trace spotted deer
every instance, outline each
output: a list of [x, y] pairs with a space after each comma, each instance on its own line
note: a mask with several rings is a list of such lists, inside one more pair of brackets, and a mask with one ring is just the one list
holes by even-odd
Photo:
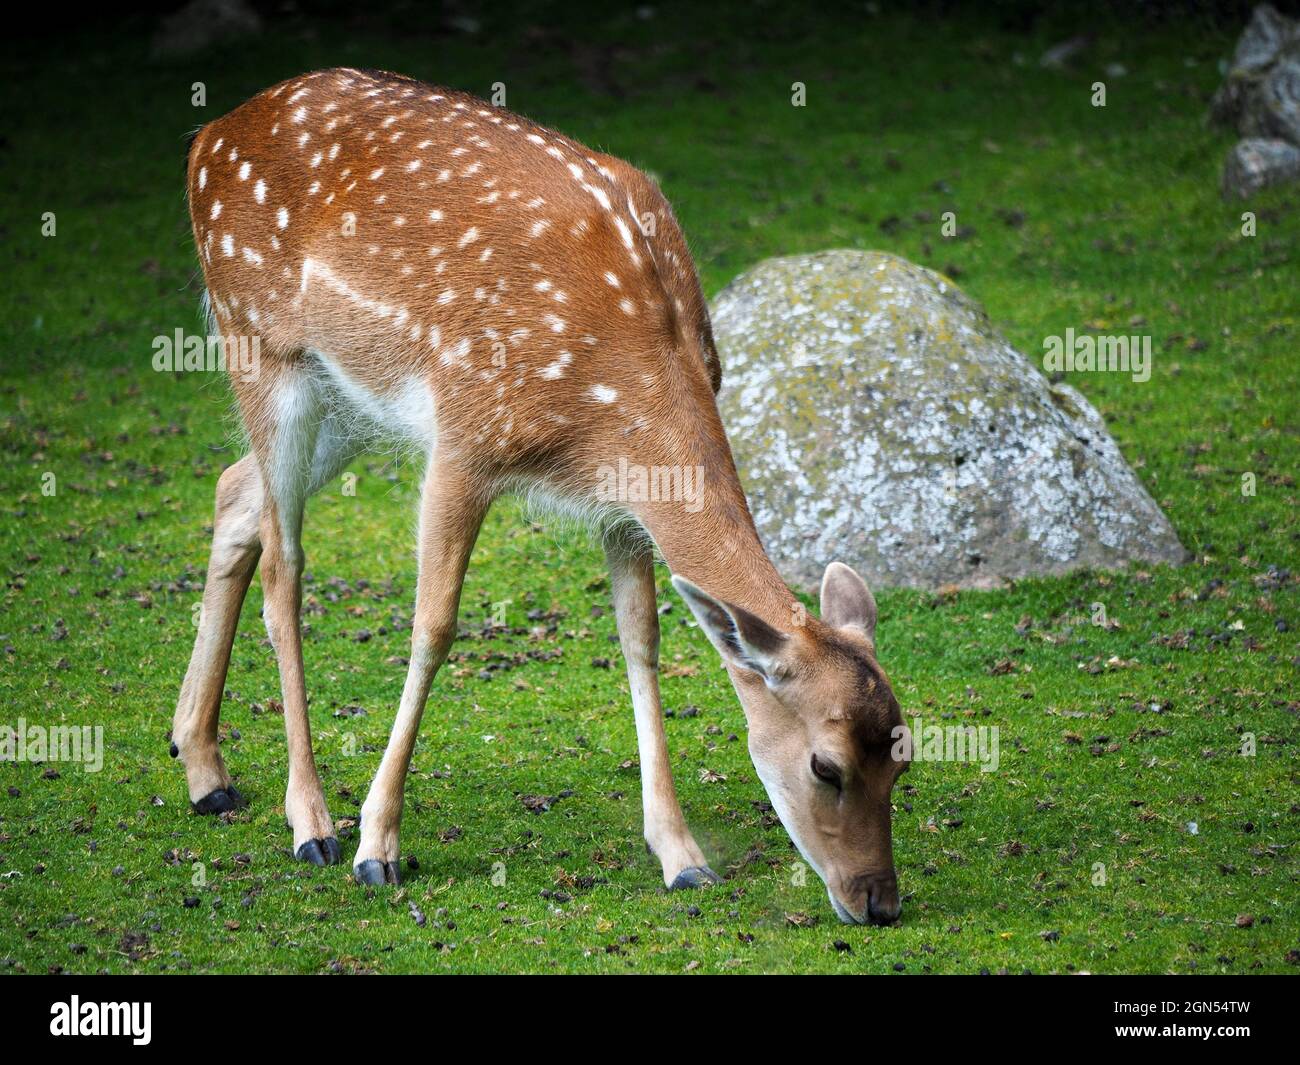
[[[377, 71], [330, 68], [277, 84], [197, 132], [188, 154], [188, 200], [213, 335], [258, 339], [257, 372], [229, 375], [252, 451], [220, 476], [198, 635], [175, 713], [172, 737], [196, 811], [217, 814], [241, 803], [218, 747], [218, 716], [239, 610], [260, 558], [266, 628], [278, 662], [289, 760], [285, 812], [299, 860], [335, 864], [342, 856], [312, 753], [300, 630], [304, 502], [375, 441], [395, 440], [424, 456], [418, 531], [418, 575], [409, 664], [392, 734], [363, 807], [352, 875], [359, 884], [397, 883], [404, 783], [432, 679], [455, 639], [461, 585], [484, 514], [498, 495], [521, 492], [587, 519], [603, 543], [633, 706], [643, 787], [644, 837], [671, 889], [718, 882], [685, 821], [674, 789], [657, 678], [656, 549], [671, 569], [673, 585], [721, 656], [745, 712], [752, 760], [779, 817], [846, 922], [892, 922], [900, 908], [891, 844], [891, 788], [907, 762], [893, 753], [902, 714], [874, 652], [875, 602], [865, 583], [846, 565], [830, 563], [821, 586], [821, 617], [807, 616], [768, 559], [754, 526], [714, 400], [722, 376], [701, 288], [682, 233], [656, 183], [631, 165], [469, 95]], [[697, 507], [655, 492], [601, 493], [599, 472], [620, 460], [639, 468], [693, 468], [701, 473]]]

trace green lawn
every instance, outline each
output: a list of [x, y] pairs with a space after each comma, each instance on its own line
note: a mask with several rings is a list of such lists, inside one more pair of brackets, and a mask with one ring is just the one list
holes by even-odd
[[[146, 60], [144, 21], [3, 50], [0, 139], [0, 723], [103, 725], [105, 766], [0, 763], [0, 972], [375, 971], [1287, 972], [1300, 961], [1300, 722], [1297, 493], [1300, 191], [1274, 190], [1256, 201], [1257, 235], [1241, 235], [1241, 206], [1220, 201], [1217, 170], [1232, 139], [1202, 122], [1234, 35], [1229, 27], [1106, 28], [1072, 71], [1042, 70], [1036, 57], [1073, 26], [1014, 36], [989, 25], [846, 14], [824, 21], [792, 9], [659, 4], [653, 16], [488, 16], [479, 34], [429, 33], [409, 16], [313, 27], [287, 21], [256, 41], [165, 64]], [[358, 889], [345, 866], [318, 870], [291, 861], [282, 807], [286, 769], [278, 681], [253, 585], [235, 646], [222, 722], [224, 757], [251, 805], [223, 821], [193, 815], [166, 734], [193, 638], [217, 475], [240, 455], [226, 382], [214, 376], [152, 372], [152, 337], [198, 326], [198, 274], [182, 197], [185, 134], [282, 76], [336, 63], [384, 67], [486, 94], [503, 81], [512, 108], [652, 170], [675, 205], [710, 295], [762, 257], [835, 247], [890, 250], [954, 276], [1031, 359], [1068, 326], [1154, 335], [1155, 371], [1146, 385], [1119, 374], [1074, 376], [1196, 557], [1187, 567], [1031, 581], [989, 594], [880, 593], [880, 653], [909, 719], [999, 726], [1001, 768], [918, 763], [896, 789], [895, 848], [905, 912], [896, 928], [842, 927], [770, 810], [745, 750], [743, 717], [725, 674], [661, 571], [667, 728], [686, 816], [725, 886], [669, 895], [642, 844], [634, 727], [599, 550], [584, 536], [498, 505], [474, 553], [453, 659], [438, 676], [408, 783], [402, 889]], [[334, 817], [354, 818], [379, 760], [402, 685], [414, 583], [414, 469], [382, 456], [355, 463], [356, 496], [326, 491], [308, 507], [305, 655], [318, 760]], [[521, 795], [559, 797], [545, 813], [529, 812]], [[957, 212], [959, 237], [939, 235], [943, 211]], [[1090, 105], [1093, 81], [1107, 81], [1107, 107]], [[190, 106], [192, 82], [207, 84], [207, 108]], [[807, 85], [807, 107], [790, 106], [794, 81]], [[1098, 601], [1118, 627], [1088, 623]], [[45, 211], [56, 213], [57, 236], [40, 235]], [[342, 828], [347, 864], [357, 836]], [[504, 601], [506, 629], [489, 624]]]

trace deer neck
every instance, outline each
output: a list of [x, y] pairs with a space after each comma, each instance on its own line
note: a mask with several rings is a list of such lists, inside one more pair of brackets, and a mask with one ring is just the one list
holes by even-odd
[[[647, 530], [673, 573], [684, 577], [717, 598], [750, 611], [782, 631], [788, 631], [796, 621], [798, 603], [769, 558], [757, 533], [710, 390], [702, 401], [678, 407], [669, 436], [652, 434], [635, 459], [646, 470], [677, 460], [671, 468], [692, 491], [689, 498], [652, 499], [629, 504], [629, 509]], [[692, 410], [695, 416], [683, 416], [682, 410]]]
[[796, 622], [796, 600], [769, 559], [755, 531], [747, 509], [737, 512], [728, 507], [718, 513], [681, 516], [669, 513], [649, 512], [641, 518], [673, 573], [683, 576], [722, 601], [744, 608], [780, 630], [787, 632]]

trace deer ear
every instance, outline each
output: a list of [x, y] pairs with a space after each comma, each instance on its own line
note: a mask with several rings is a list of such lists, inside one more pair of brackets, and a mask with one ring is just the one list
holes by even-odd
[[822, 620], [833, 627], [854, 626], [863, 630], [870, 641], [874, 642], [874, 634], [877, 617], [877, 607], [873, 596], [865, 582], [851, 567], [839, 562], [832, 562], [827, 566], [823, 577], [820, 600]]
[[757, 673], [767, 681], [774, 681], [780, 678], [779, 664], [790, 638], [744, 608], [715, 599], [685, 578], [674, 575], [672, 584], [687, 603], [702, 629], [725, 660], [737, 667]]

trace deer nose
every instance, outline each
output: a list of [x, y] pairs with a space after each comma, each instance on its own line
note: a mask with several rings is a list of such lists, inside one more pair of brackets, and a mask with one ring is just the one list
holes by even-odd
[[867, 915], [870, 923], [877, 925], [887, 925], [897, 920], [901, 912], [901, 908], [896, 875], [891, 869], [888, 873], [864, 876], [861, 880], [867, 895]]

